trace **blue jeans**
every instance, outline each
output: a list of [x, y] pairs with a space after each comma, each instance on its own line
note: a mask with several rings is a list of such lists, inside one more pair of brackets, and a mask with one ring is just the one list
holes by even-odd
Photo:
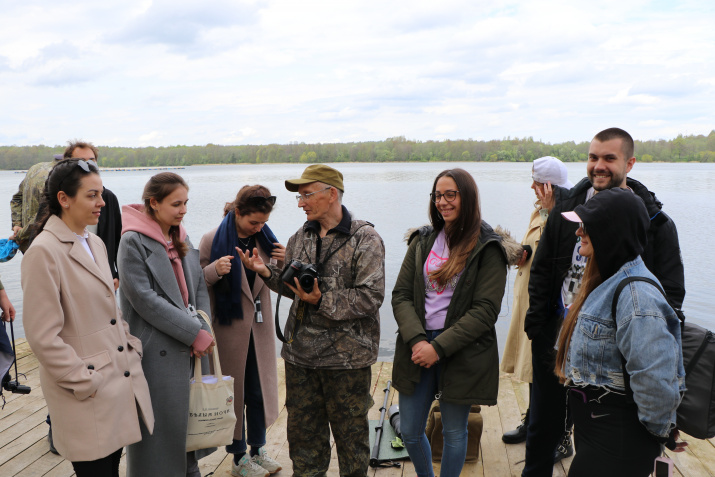
[[[425, 433], [426, 423], [431, 405], [439, 391], [439, 380], [441, 368], [441, 363], [437, 363], [428, 369], [422, 367], [420, 382], [416, 385], [414, 393], [409, 395], [400, 392], [399, 401], [403, 441], [417, 473], [418, 477], [434, 477], [431, 448]], [[440, 407], [442, 418], [444, 444], [440, 475], [444, 477], [459, 477], [466, 458], [468, 435], [468, 419], [471, 406], [440, 401]], [[427, 337], [430, 342], [443, 331], [427, 330]]]
[[[247, 450], [247, 444], [256, 449], [262, 447], [266, 444], [266, 432], [264, 406], [256, 357], [253, 335], [251, 334], [246, 361], [246, 365], [244, 377], [244, 404], [248, 411], [244, 413], [242, 429], [242, 438], [240, 441], [234, 439], [231, 445], [226, 446], [226, 452], [233, 454], [244, 454]], [[248, 439], [246, 439], [246, 431], [248, 434]]]

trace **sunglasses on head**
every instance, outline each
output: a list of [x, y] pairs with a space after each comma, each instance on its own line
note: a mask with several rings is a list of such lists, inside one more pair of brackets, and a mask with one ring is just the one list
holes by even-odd
[[90, 172], [90, 167], [94, 169], [95, 171], [99, 169], [98, 168], [97, 164], [94, 160], [88, 159], [78, 159], [76, 164], [86, 172]]
[[[72, 161], [76, 161], [76, 165], [82, 169], [85, 173], [94, 172], [98, 172], [98, 166], [94, 160], [76, 159], [66, 159], [58, 163], [55, 167], [67, 164]], [[67, 167], [63, 167], [67, 170], [64, 175], [60, 182], [60, 186], [63, 182], [72, 172], [74, 170], [72, 166]]]
[[271, 206], [275, 205], [276, 200], [276, 196], [271, 196], [267, 197], [261, 196], [252, 196], [247, 199], [247, 202], [257, 206], [261, 206], [268, 202]]

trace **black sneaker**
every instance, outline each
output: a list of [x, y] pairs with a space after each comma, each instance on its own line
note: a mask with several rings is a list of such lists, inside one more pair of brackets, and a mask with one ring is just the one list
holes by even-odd
[[554, 454], [554, 464], [558, 463], [561, 459], [567, 458], [573, 455], [574, 451], [572, 442], [571, 437], [571, 432], [567, 431], [564, 435], [561, 441]]
[[48, 439], [49, 447], [50, 452], [56, 455], [60, 455], [59, 454], [55, 447], [54, 447], [51, 427], [49, 428], [47, 439]]
[[523, 442], [526, 440], [528, 423], [529, 423], [529, 409], [522, 418], [522, 423], [514, 430], [505, 432], [502, 437], [502, 441], [507, 444], [515, 444]]

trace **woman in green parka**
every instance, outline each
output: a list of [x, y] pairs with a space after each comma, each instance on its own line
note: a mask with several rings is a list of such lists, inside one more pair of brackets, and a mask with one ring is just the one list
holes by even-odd
[[[435, 180], [430, 196], [429, 215], [432, 226], [426, 226], [412, 233], [408, 240], [409, 246], [392, 294], [392, 305], [398, 328], [393, 371], [393, 385], [400, 392], [399, 401], [403, 439], [418, 476], [433, 476], [431, 449], [424, 432], [429, 410], [434, 399], [439, 399], [442, 416], [444, 443], [441, 476], [459, 476], [466, 457], [468, 416], [472, 404], [496, 405], [499, 374], [499, 362], [495, 326], [506, 284], [507, 256], [503, 238], [482, 221], [477, 186], [472, 176], [463, 169], [452, 169], [441, 172]], [[511, 240], [508, 254], [515, 262], [521, 254], [520, 246]]]

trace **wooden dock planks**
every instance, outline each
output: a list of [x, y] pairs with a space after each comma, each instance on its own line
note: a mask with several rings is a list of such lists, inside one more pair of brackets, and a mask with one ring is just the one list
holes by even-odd
[[[47, 411], [39, 381], [38, 363], [25, 341], [21, 339], [17, 341], [19, 371], [26, 374], [27, 382], [21, 377], [21, 383], [33, 387], [30, 395], [5, 394], [7, 402], [4, 409], [0, 411], [0, 476], [37, 477], [69, 477], [74, 475], [71, 464], [60, 457], [49, 453], [46, 437], [47, 431], [45, 420]], [[524, 465], [525, 444], [505, 445], [501, 440], [502, 432], [517, 427], [528, 404], [528, 385], [502, 375], [500, 382], [498, 406], [482, 407], [484, 425], [478, 462], [465, 465], [462, 475], [472, 477], [519, 476]], [[691, 443], [685, 453], [669, 454], [676, 463], [676, 475], [682, 477], [715, 477], [715, 440], [697, 440], [684, 436]], [[276, 421], [267, 431], [266, 451], [284, 466], [276, 476], [290, 476], [292, 472], [286, 436], [285, 379], [283, 361], [279, 360], [278, 370], [280, 413]], [[373, 393], [374, 405], [369, 414], [370, 419], [378, 419], [384, 398], [384, 391], [392, 372], [392, 362], [378, 362], [373, 367], [371, 387]], [[217, 477], [231, 476], [231, 458], [221, 449], [199, 462], [202, 475], [212, 473]], [[401, 468], [387, 468], [369, 469], [369, 477], [411, 477], [415, 475], [414, 466], [408, 461], [403, 461]], [[553, 476], [566, 476], [572, 459], [570, 458], [555, 466]], [[329, 476], [338, 475], [337, 455], [333, 444]], [[398, 403], [398, 393], [391, 388], [388, 405]], [[120, 467], [120, 475], [125, 476], [125, 458]], [[439, 473], [439, 464], [435, 464], [435, 473]]]

